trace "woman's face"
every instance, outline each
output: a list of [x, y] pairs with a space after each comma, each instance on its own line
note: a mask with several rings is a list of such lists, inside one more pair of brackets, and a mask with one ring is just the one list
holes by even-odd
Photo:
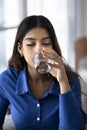
[[41, 28], [37, 28], [39, 27], [31, 29], [28, 33], [26, 33], [25, 37], [23, 39], [22, 45], [19, 45], [18, 48], [19, 53], [24, 56], [25, 59], [28, 65], [29, 66], [33, 67], [34, 66], [33, 63], [32, 57], [34, 52], [37, 50], [39, 51], [37, 52], [41, 51], [42, 48], [45, 48], [43, 49], [48, 48], [52, 48], [52, 43], [49, 35], [47, 31], [45, 30], [47, 29]]

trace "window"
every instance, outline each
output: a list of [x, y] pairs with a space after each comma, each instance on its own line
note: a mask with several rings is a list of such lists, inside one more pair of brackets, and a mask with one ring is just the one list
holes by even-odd
[[[19, 7], [24, 4], [20, 4], [20, 0], [0, 0], [0, 20], [1, 18], [0, 25], [0, 42], [1, 40], [0, 45], [0, 73], [7, 65], [7, 63], [9, 59], [11, 56], [13, 48], [14, 43], [14, 39], [16, 34], [17, 27], [23, 16], [21, 15], [24, 14], [21, 7], [20, 9]], [[22, 3], [22, 0], [21, 1]]]

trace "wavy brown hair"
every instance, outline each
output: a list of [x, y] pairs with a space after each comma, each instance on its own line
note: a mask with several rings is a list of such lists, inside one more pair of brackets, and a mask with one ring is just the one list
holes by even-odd
[[[23, 39], [27, 32], [36, 27], [38, 27], [46, 29], [50, 36], [52, 43], [53, 48], [61, 58], [63, 58], [60, 47], [58, 43], [57, 37], [56, 36], [55, 31], [52, 24], [51, 23], [46, 17], [40, 15], [36, 16], [37, 15], [33, 15], [25, 18], [24, 19], [20, 24], [18, 28], [14, 44], [13, 52], [11, 57], [8, 63], [9, 68], [10, 67], [14, 67], [18, 70], [22, 70], [26, 65], [27, 64], [23, 56], [22, 58], [19, 53], [17, 47], [18, 49], [18, 43], [22, 44]], [[69, 65], [65, 63], [65, 68], [69, 81], [71, 81], [76, 74], [77, 76], [77, 73], [73, 71]]]

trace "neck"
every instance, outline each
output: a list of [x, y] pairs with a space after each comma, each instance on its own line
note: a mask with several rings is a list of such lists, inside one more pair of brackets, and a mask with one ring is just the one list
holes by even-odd
[[33, 82], [46, 81], [53, 79], [52, 78], [52, 77], [49, 73], [47, 74], [42, 74], [38, 73], [35, 69], [30, 69], [32, 68], [28, 67], [28, 79], [32, 81]]

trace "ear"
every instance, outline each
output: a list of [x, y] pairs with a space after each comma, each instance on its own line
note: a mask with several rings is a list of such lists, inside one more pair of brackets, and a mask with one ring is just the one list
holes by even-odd
[[17, 49], [22, 58], [23, 54], [22, 46], [19, 42], [18, 47]]

